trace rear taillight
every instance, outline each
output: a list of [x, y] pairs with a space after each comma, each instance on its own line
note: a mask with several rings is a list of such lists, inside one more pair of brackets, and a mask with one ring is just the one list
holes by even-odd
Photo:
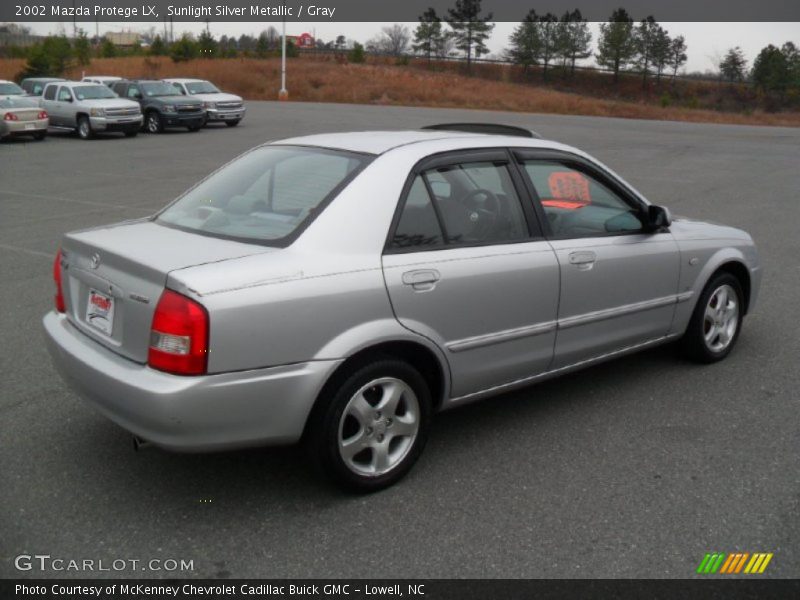
[[19, 119], [17, 115], [13, 113], [9, 112], [4, 114], [4, 118], [3, 116], [4, 121], [18, 121]]
[[42, 120], [43, 119], [47, 119], [48, 117], [48, 115], [46, 111], [40, 111], [38, 115], [38, 119]]
[[54, 298], [55, 308], [58, 312], [65, 313], [65, 305], [63, 293], [61, 267], [61, 262], [62, 254], [59, 248], [54, 261], [53, 270], [53, 276], [56, 287], [56, 293]]
[[167, 288], [162, 294], [156, 308], [152, 324], [148, 357], [148, 363], [152, 368], [180, 375], [197, 375], [205, 373], [207, 368], [208, 340], [208, 314], [202, 305]]

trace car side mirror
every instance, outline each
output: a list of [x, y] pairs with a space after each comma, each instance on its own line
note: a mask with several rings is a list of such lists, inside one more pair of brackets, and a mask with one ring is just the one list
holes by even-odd
[[671, 225], [672, 219], [670, 211], [665, 207], [654, 205], [650, 205], [647, 212], [648, 222], [648, 229], [652, 231], [657, 231], [663, 228], [667, 228]]

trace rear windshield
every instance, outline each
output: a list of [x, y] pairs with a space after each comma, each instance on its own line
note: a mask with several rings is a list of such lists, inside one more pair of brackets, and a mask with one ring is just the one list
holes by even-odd
[[186, 83], [186, 88], [190, 94], [209, 94], [220, 93], [219, 89], [211, 83], [207, 81], [203, 81], [199, 82], [192, 82]]
[[140, 86], [145, 96], [149, 97], [170, 96], [180, 95], [178, 91], [172, 86], [166, 83], [160, 82], [155, 82], [153, 83], [142, 83]]
[[156, 217], [156, 222], [199, 233], [244, 241], [252, 241], [278, 246], [288, 244], [307, 222], [311, 221], [324, 207], [369, 161], [368, 156], [333, 150], [288, 146], [266, 146], [255, 149], [230, 163], [190, 190]]
[[0, 95], [23, 95], [25, 94], [24, 90], [17, 85], [13, 83], [0, 83]]
[[116, 98], [117, 96], [113, 91], [106, 86], [99, 84], [98, 85], [88, 86], [77, 86], [73, 88], [73, 91], [78, 100], [107, 99]]
[[0, 98], [0, 108], [8, 109], [13, 108], [38, 108], [38, 103], [23, 96], [24, 97], [14, 97]]

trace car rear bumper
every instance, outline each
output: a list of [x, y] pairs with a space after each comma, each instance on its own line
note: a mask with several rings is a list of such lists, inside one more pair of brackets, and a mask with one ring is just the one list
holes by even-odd
[[41, 119], [29, 121], [4, 121], [0, 130], [0, 135], [29, 135], [45, 131], [48, 129], [49, 123], [49, 118]]
[[240, 109], [231, 110], [219, 109], [207, 109], [207, 122], [239, 121], [244, 118], [246, 111], [245, 107]]
[[166, 449], [191, 452], [261, 445], [286, 444], [298, 441], [315, 400], [325, 382], [341, 361], [318, 361], [239, 372], [193, 377], [176, 376], [158, 371], [115, 354], [81, 333], [61, 314], [50, 312], [43, 319], [48, 349], [57, 369], [68, 384], [107, 417], [125, 429], [145, 440]]
[[110, 132], [117, 131], [137, 131], [141, 128], [143, 121], [142, 115], [130, 117], [90, 117], [92, 129], [96, 131], [106, 131]]

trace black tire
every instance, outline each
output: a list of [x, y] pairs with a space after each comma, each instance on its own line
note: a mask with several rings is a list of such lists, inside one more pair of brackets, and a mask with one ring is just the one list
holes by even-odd
[[151, 111], [146, 114], [145, 119], [145, 130], [149, 133], [162, 133], [164, 129], [163, 122], [160, 115], [157, 111]]
[[198, 125], [200, 126], [188, 126], [187, 128], [189, 132], [196, 132], [200, 130], [202, 126], [203, 125]]
[[[427, 440], [431, 419], [431, 396], [427, 383], [417, 370], [401, 360], [387, 357], [355, 368], [347, 374], [330, 383], [323, 392], [311, 416], [305, 441], [312, 458], [322, 472], [347, 489], [361, 493], [372, 492], [391, 486], [407, 474], [421, 454]], [[396, 463], [376, 475], [357, 472], [346, 463], [340, 451], [340, 428], [352, 427], [350, 416], [343, 417], [350, 402], [362, 388], [377, 381], [400, 382], [413, 394], [404, 391], [397, 404], [402, 412], [381, 414], [379, 397], [384, 397], [379, 390], [369, 411], [370, 427], [355, 421], [354, 438], [366, 440], [377, 446], [385, 442], [388, 455], [394, 451]], [[392, 435], [392, 427], [398, 428], [415, 411], [418, 417], [412, 420], [416, 425], [415, 435]], [[372, 448], [363, 446], [363, 451], [354, 456], [353, 460], [362, 455], [364, 461], [368, 456], [374, 461]], [[363, 398], [373, 391], [384, 389], [377, 386], [365, 388]]]
[[229, 127], [237, 127], [240, 122], [240, 120], [234, 120], [232, 121], [225, 121], [225, 124]]
[[42, 132], [37, 132], [33, 134], [34, 139], [38, 141], [41, 141], [45, 139], [47, 135], [47, 131], [40, 131]]
[[[719, 272], [713, 276], [706, 285], [698, 300], [686, 331], [680, 342], [682, 351], [689, 359], [702, 363], [713, 363], [724, 359], [732, 350], [735, 345], [741, 330], [745, 306], [741, 283], [735, 276], [727, 272]], [[714, 349], [706, 339], [706, 334], [712, 335], [711, 328], [715, 326], [713, 320], [706, 315], [707, 309], [713, 308], [710, 304], [713, 295], [725, 286], [733, 290], [738, 311], [735, 321], [735, 330], [732, 335], [728, 336], [729, 341], [722, 348]], [[721, 338], [712, 338], [711, 342]], [[733, 318], [728, 320], [733, 323]]]
[[90, 119], [86, 116], [80, 116], [77, 121], [77, 130], [78, 134], [81, 139], [86, 140], [92, 139], [96, 136], [92, 129]]
[[137, 136], [139, 132], [137, 131], [128, 131], [124, 132], [125, 137], [130, 138], [136, 137]]

